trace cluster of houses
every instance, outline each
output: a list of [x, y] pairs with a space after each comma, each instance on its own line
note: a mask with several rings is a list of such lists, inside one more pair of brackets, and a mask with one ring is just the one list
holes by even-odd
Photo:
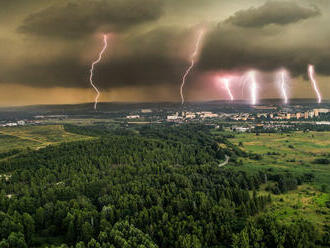
[[261, 118], [276, 120], [285, 120], [298, 119], [296, 120], [303, 119], [307, 119], [311, 118], [318, 117], [323, 114], [330, 113], [330, 109], [314, 109], [309, 111], [292, 113], [288, 112], [279, 112], [263, 113], [253, 114], [245, 113], [235, 114], [230, 117], [230, 119], [238, 121], [242, 121], [255, 120], [256, 118], [260, 119]]
[[167, 117], [167, 121], [188, 120], [186, 119], [199, 119], [214, 118], [218, 118], [219, 116], [219, 114], [217, 114], [210, 112], [182, 112], [180, 115], [179, 112], [177, 112], [173, 115], [168, 115]]
[[26, 125], [26, 122], [24, 120], [20, 120], [16, 122], [8, 122], [0, 124], [1, 127], [9, 127], [22, 126]]
[[[266, 113], [229, 113], [231, 114], [219, 113], [221, 114], [206, 111], [202, 112], [180, 112], [182, 113], [177, 112], [166, 116], [166, 121], [171, 122], [178, 122], [186, 120], [192, 120], [196, 119], [203, 120], [209, 118], [220, 118], [224, 119], [227, 118], [231, 120], [238, 121], [253, 121], [257, 119], [263, 119], [261, 118], [275, 120], [307, 119], [311, 118], [318, 117], [323, 114], [330, 113], [330, 109], [314, 109], [309, 111], [299, 112], [282, 112], [280, 111], [276, 112], [274, 111]], [[133, 114], [135, 115], [130, 115], [126, 116], [126, 119], [139, 119], [142, 117], [138, 114]], [[141, 113], [150, 113], [153, 111], [149, 110], [150, 111], [141, 111]]]

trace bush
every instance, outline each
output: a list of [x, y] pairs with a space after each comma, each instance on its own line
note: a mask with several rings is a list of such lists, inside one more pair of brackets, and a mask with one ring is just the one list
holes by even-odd
[[326, 165], [330, 164], [330, 159], [324, 158], [317, 158], [319, 159], [315, 159], [313, 163], [316, 164], [322, 164]]

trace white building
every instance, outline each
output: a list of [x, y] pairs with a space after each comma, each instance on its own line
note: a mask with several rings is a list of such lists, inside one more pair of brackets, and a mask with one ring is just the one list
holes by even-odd
[[215, 114], [211, 112], [199, 112], [201, 118], [215, 118], [219, 116], [218, 114]]
[[178, 118], [178, 116], [174, 115], [172, 116], [167, 116], [167, 120], [177, 120]]
[[178, 111], [176, 114], [167, 116], [167, 120], [169, 121], [181, 119], [184, 117], [180, 117]]
[[138, 115], [129, 115], [131, 116], [126, 116], [127, 119], [138, 119], [141, 117]]
[[7, 123], [3, 126], [10, 127], [18, 126], [18, 124], [16, 123]]
[[16, 123], [20, 126], [24, 126], [26, 124], [25, 121], [21, 120]]
[[233, 129], [234, 129], [238, 132], [246, 132], [250, 130], [250, 128], [246, 127], [233, 127]]
[[186, 119], [195, 119], [196, 118], [196, 114], [192, 112], [186, 112], [188, 113], [184, 113], [186, 114], [184, 115]]

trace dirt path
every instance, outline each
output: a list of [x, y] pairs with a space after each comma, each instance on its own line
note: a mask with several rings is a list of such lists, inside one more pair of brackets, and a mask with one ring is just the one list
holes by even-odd
[[226, 165], [227, 165], [230, 159], [230, 157], [226, 155], [225, 156], [225, 161], [217, 166], [222, 167]]

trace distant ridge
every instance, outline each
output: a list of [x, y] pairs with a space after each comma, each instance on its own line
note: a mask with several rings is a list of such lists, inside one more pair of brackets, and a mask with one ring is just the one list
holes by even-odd
[[[63, 109], [72, 108], [77, 108], [81, 109], [86, 108], [90, 108], [90, 106], [94, 105], [94, 102], [87, 102], [89, 103], [67, 104], [40, 104], [34, 105], [16, 106], [12, 106], [0, 107], [0, 111], [17, 110], [21, 110], [44, 109], [54, 109], [65, 108]], [[160, 102], [99, 102], [100, 107], [105, 107], [113, 105], [114, 106], [131, 106], [135, 105], [148, 107], [158, 105], [169, 105], [171, 106], [178, 105], [182, 106], [180, 102], [169, 102], [164, 101]], [[250, 105], [249, 100], [236, 100], [232, 102], [227, 100], [214, 100], [210, 101], [196, 101], [186, 102], [184, 106], [203, 104], [216, 104], [234, 105], [239, 104], [246, 105]], [[294, 99], [290, 99], [288, 106], [296, 104], [316, 104], [316, 105], [329, 104], [330, 100], [326, 99], [320, 104], [318, 104], [314, 98], [298, 98]], [[283, 99], [278, 99], [273, 98], [269, 99], [261, 99], [257, 105], [268, 104], [272, 104], [283, 105]]]

